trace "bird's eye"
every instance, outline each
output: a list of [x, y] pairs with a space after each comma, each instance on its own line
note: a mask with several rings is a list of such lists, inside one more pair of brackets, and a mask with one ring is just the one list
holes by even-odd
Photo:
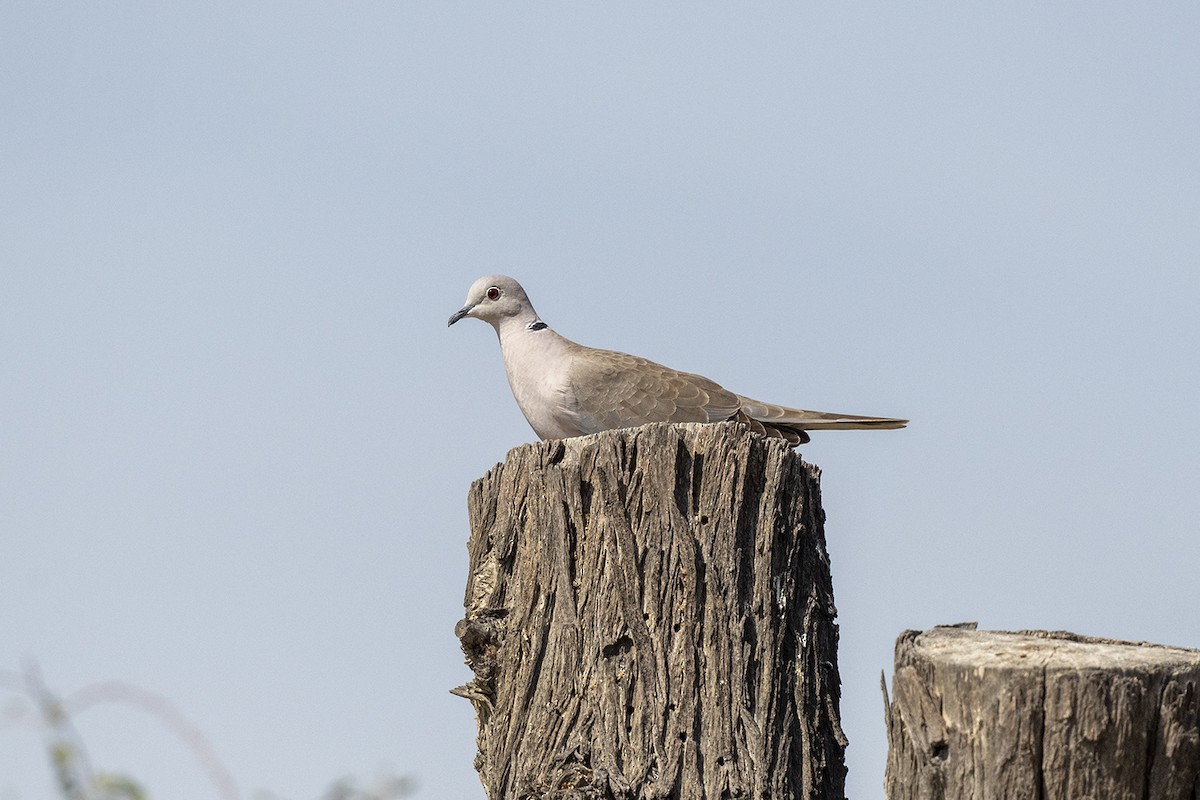
[[486, 293], [486, 297], [490, 300], [494, 301], [498, 299], [501, 295], [501, 291], [497, 286], [492, 286], [487, 289]]

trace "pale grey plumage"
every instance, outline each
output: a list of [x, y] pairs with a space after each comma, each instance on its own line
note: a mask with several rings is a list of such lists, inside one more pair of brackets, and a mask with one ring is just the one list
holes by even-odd
[[541, 439], [572, 437], [655, 422], [716, 422], [736, 419], [767, 435], [782, 437], [795, 445], [808, 441], [807, 429], [903, 428], [908, 420], [837, 414], [797, 409], [765, 403], [738, 395], [702, 376], [678, 371], [637, 356], [579, 345], [559, 335], [541, 321], [520, 284], [508, 276], [494, 275], [478, 279], [470, 288], [465, 305], [448, 320], [451, 325], [468, 315], [489, 322], [498, 334], [510, 386], [522, 412]]

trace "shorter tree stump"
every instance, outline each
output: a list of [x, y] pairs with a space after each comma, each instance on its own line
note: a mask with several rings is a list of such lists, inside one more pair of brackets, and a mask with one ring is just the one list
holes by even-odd
[[891, 702], [885, 697], [889, 750], [885, 783], [889, 800], [948, 798], [992, 799], [1196, 800], [1200, 786], [1200, 651], [1085, 637], [1063, 632], [979, 632], [966, 625], [905, 632], [897, 641]]

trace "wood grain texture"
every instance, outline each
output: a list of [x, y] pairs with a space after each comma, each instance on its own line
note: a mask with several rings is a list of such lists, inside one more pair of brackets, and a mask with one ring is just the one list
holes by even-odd
[[1063, 632], [995, 632], [943, 626], [925, 632], [907, 631], [897, 640], [892, 698], [886, 709], [889, 746], [886, 781], [888, 800], [1027, 798], [1039, 800], [1196, 800], [1200, 786], [1200, 651], [1085, 637]]
[[490, 800], [561, 798], [773, 798], [843, 798], [845, 740], [840, 727], [837, 634], [817, 469], [802, 462], [785, 441], [755, 435], [732, 423], [687, 425], [660, 424], [517, 447], [470, 489], [470, 568], [463, 619], [456, 629], [476, 678], [455, 692], [473, 700], [478, 714], [478, 770]]

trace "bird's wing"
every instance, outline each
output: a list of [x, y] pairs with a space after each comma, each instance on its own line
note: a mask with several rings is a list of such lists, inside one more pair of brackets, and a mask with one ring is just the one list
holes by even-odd
[[773, 425], [798, 430], [864, 429], [893, 429], [906, 427], [908, 420], [833, 413], [790, 408], [737, 396], [742, 413], [749, 418], [769, 426]]
[[653, 422], [716, 422], [732, 418], [740, 408], [740, 397], [703, 376], [678, 371], [643, 358], [614, 351], [602, 350], [576, 345], [572, 353], [569, 371], [570, 401], [574, 409], [580, 429], [591, 432], [636, 426]]

